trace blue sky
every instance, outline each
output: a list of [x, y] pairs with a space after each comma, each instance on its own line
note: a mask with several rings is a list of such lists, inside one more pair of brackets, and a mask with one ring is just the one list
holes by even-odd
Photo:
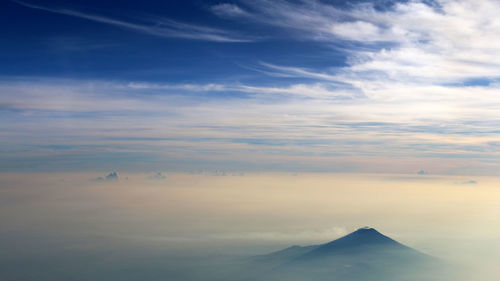
[[7, 9], [2, 9], [3, 33], [8, 35], [3, 46], [3, 53], [10, 64], [2, 64], [2, 73], [22, 76], [26, 75], [88, 79], [105, 79], [183, 83], [208, 83], [216, 81], [231, 82], [256, 81], [261, 83], [263, 79], [270, 83], [277, 81], [255, 71], [261, 61], [271, 61], [277, 63], [285, 63], [291, 60], [316, 67], [329, 67], [344, 63], [345, 55], [341, 52], [331, 55], [332, 49], [320, 43], [294, 40], [294, 34], [282, 34], [278, 28], [262, 28], [263, 24], [247, 23], [219, 17], [214, 9], [219, 2], [201, 1], [169, 1], [164, 3], [125, 1], [117, 8], [114, 2], [107, 1], [61, 2], [6, 2]]
[[498, 77], [500, 66], [500, 23], [495, 12], [500, 6], [496, 1], [329, 1], [309, 0], [295, 1], [121, 1], [118, 7], [115, 1], [3, 1], [0, 11], [0, 118], [0, 170], [11, 172], [42, 171], [212, 171], [216, 170], [245, 171], [416, 173], [421, 170], [439, 174], [497, 174], [499, 166], [498, 147], [500, 140], [498, 133], [500, 103]]

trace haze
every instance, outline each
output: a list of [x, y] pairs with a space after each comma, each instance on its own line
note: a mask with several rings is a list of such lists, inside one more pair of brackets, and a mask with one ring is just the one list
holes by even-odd
[[[385, 281], [391, 269], [403, 268], [418, 271], [401, 275], [413, 280], [429, 266], [414, 270], [412, 263], [447, 265], [448, 278], [461, 281], [490, 280], [499, 276], [500, 244], [500, 134], [500, 2], [493, 0], [350, 0], [118, 1], [7, 0], [0, 3], [0, 280], [146, 280], [247, 280], [313, 277], [357, 280], [372, 275]], [[349, 236], [349, 247], [334, 241], [359, 229], [373, 229], [374, 236]], [[312, 249], [328, 254], [320, 260]]]

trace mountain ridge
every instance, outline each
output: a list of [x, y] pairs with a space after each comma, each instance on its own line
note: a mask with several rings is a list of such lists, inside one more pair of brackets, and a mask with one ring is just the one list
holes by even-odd
[[414, 252], [414, 254], [423, 254], [418, 251], [400, 243], [378, 232], [375, 228], [363, 227], [349, 234], [329, 242], [320, 245], [314, 249], [298, 258], [300, 260], [321, 258], [325, 256], [332, 255], [349, 254], [371, 251], [380, 252], [380, 250], [405, 251]]
[[[292, 246], [282, 250], [259, 256], [262, 265], [267, 269], [262, 278], [257, 280], [301, 280], [344, 280], [355, 281], [382, 280], [386, 281], [407, 280], [436, 280], [426, 276], [435, 270], [438, 260], [432, 256], [422, 253], [378, 232], [375, 228], [364, 227], [342, 237], [323, 244], [308, 246]], [[271, 262], [273, 266], [270, 269]]]

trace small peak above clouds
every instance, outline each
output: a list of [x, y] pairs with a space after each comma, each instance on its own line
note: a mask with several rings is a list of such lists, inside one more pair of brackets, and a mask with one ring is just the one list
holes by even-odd
[[375, 229], [368, 226], [364, 226], [357, 229], [359, 230], [356, 231], [365, 230], [375, 230]]
[[455, 184], [462, 185], [475, 185], [479, 183], [475, 180], [467, 180], [469, 181], [455, 182]]
[[98, 177], [91, 180], [93, 181], [118, 181], [119, 179], [118, 173], [116, 171], [112, 171], [104, 177]]
[[105, 178], [107, 180], [117, 180], [119, 179], [118, 175], [116, 171], [112, 171], [114, 172], [110, 172]]
[[148, 178], [154, 180], [162, 180], [166, 179], [166, 177], [165, 173], [159, 172], [158, 172], [154, 173], [155, 174], [149, 176]]

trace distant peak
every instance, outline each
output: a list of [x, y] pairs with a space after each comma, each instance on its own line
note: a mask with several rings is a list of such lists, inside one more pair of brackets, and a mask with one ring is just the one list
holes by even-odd
[[345, 236], [333, 241], [327, 244], [333, 243], [337, 243], [343, 241], [342, 243], [348, 242], [349, 244], [352, 243], [353, 245], [368, 244], [377, 244], [394, 243], [397, 242], [379, 232], [375, 228], [367, 227], [362, 227], [351, 233]]
[[366, 226], [360, 228], [353, 232], [342, 237], [322, 245], [298, 258], [303, 260], [310, 259], [332, 255], [359, 254], [362, 253], [374, 253], [387, 251], [402, 250], [406, 251], [411, 249], [390, 238], [379, 232], [374, 228]]
[[356, 233], [369, 234], [381, 234], [376, 229], [371, 227], [365, 226], [366, 227], [362, 227], [353, 232], [352, 234]]
[[358, 229], [359, 230], [375, 230], [375, 229], [368, 226], [365, 226]]

